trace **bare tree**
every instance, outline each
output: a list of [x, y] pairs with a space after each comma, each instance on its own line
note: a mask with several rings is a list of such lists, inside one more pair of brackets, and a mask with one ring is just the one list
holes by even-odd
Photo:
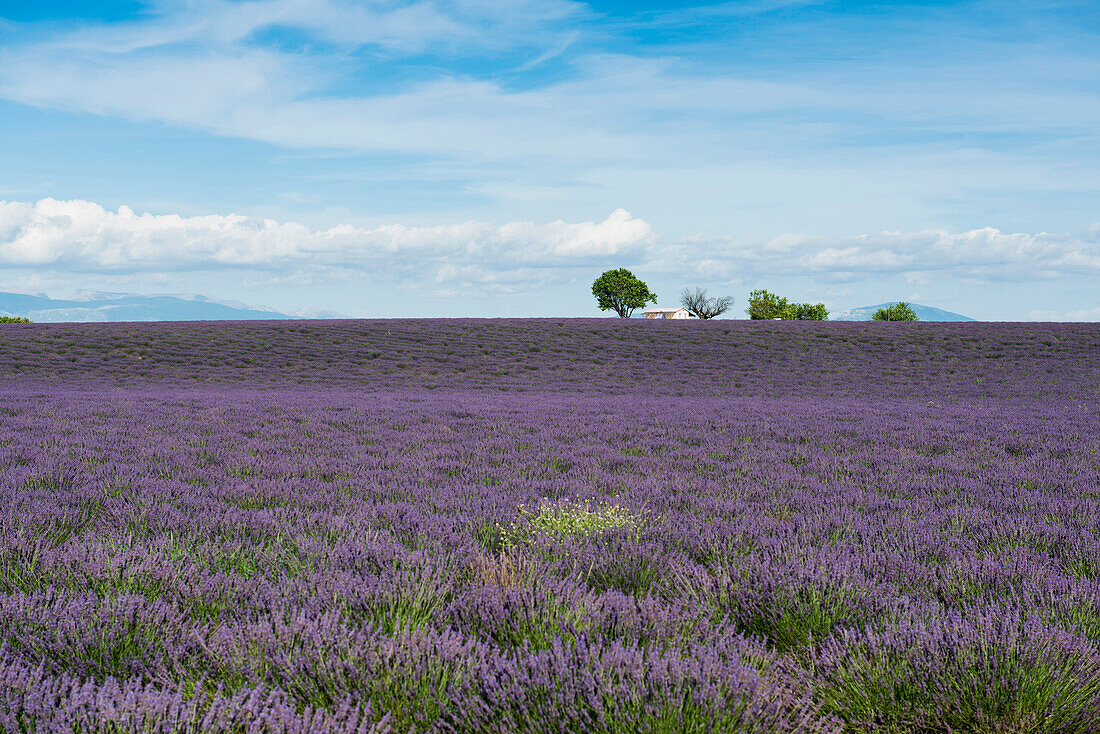
[[733, 298], [729, 296], [709, 298], [705, 289], [697, 288], [693, 291], [685, 288], [681, 295], [681, 304], [692, 315], [701, 319], [709, 319], [717, 316], [729, 310], [733, 304]]

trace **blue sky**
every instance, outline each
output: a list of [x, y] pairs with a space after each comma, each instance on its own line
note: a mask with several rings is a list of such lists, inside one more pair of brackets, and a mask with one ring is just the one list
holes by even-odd
[[768, 0], [717, 3], [508, 0], [342, 2], [338, 0], [215, 0], [20, 3], [0, 2], [0, 288], [66, 296], [81, 289], [203, 294], [290, 310], [317, 308], [364, 316], [497, 315], [597, 315], [588, 285], [605, 268], [629, 266], [670, 304], [687, 285], [734, 296], [741, 312], [747, 291], [763, 286], [798, 300], [824, 301], [833, 310], [905, 298], [984, 319], [1100, 319], [1100, 6], [1094, 2], [863, 3]]

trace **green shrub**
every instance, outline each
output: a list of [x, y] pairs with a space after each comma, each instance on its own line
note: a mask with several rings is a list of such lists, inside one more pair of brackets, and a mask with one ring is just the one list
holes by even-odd
[[0, 323], [32, 323], [30, 319], [25, 317], [11, 316], [0, 316]]
[[907, 302], [898, 302], [885, 308], [880, 308], [875, 311], [872, 316], [872, 320], [889, 321], [917, 321], [918, 317], [911, 307]]
[[823, 303], [814, 304], [808, 303], [790, 304], [787, 314], [784, 318], [795, 320], [828, 320], [828, 311]]
[[824, 304], [798, 303], [792, 303], [786, 298], [777, 296], [765, 290], [759, 289], [750, 293], [747, 314], [752, 320], [768, 320], [772, 319], [795, 320], [828, 320], [828, 311]]
[[764, 289], [760, 289], [750, 292], [746, 313], [752, 320], [767, 320], [779, 318], [784, 318], [790, 307], [788, 300], [777, 296]]

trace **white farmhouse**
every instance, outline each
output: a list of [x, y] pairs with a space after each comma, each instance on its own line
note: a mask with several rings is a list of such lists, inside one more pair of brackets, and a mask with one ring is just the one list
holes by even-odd
[[679, 307], [654, 307], [644, 311], [644, 315], [646, 319], [686, 319], [690, 318], [690, 314], [685, 308]]

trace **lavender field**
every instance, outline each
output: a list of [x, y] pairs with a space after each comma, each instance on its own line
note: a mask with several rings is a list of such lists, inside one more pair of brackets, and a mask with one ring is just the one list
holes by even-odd
[[0, 324], [0, 726], [4, 732], [1097, 732], [1100, 726], [1100, 331], [1097, 325], [849, 322], [644, 322], [613, 319], [455, 320], [38, 325]]

